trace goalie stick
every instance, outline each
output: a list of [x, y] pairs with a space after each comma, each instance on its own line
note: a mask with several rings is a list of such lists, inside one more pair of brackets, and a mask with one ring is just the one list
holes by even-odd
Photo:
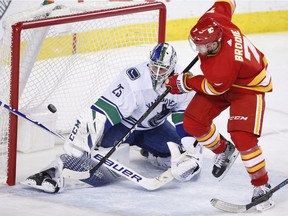
[[[123, 165], [122, 164], [111, 159], [105, 161], [104, 166], [113, 171], [133, 182], [142, 187], [148, 190], [155, 190], [161, 187], [174, 179], [171, 173], [170, 169], [169, 169], [160, 175], [154, 178], [148, 178], [143, 176], [139, 174], [133, 170]], [[64, 141], [66, 139], [62, 135], [49, 129], [49, 128], [42, 124], [28, 117], [28, 116], [17, 110], [12, 108], [8, 105], [0, 101], [0, 107], [3, 107], [13, 114], [22, 118], [34, 124], [50, 133]], [[90, 171], [82, 172], [73, 171], [68, 169], [64, 168], [62, 173], [63, 177], [75, 179], [85, 179], [90, 177]], [[104, 156], [99, 152], [93, 157], [97, 160], [100, 161]]]
[[283, 187], [287, 184], [288, 184], [288, 178], [273, 188], [265, 194], [261, 196], [257, 199], [247, 204], [242, 204], [244, 205], [239, 204], [235, 204], [223, 201], [215, 198], [210, 201], [211, 205], [214, 207], [223, 211], [234, 213], [242, 213], [255, 206], [265, 201], [277, 191]]

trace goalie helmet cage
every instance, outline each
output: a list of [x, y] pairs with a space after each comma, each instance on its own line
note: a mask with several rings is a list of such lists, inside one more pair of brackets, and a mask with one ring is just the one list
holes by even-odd
[[[85, 2], [70, 4], [52, 4], [41, 7], [33, 11], [23, 12], [7, 17], [3, 23], [4, 32], [1, 46], [0, 61], [0, 100], [27, 115], [43, 110], [50, 103], [56, 105], [58, 117], [56, 124], [57, 132], [61, 133], [70, 132], [74, 122], [83, 109], [89, 108], [97, 99], [118, 73], [123, 70], [129, 65], [149, 59], [149, 53], [156, 44], [165, 41], [166, 15], [166, 5], [160, 2], [139, 3], [135, 2]], [[15, 186], [16, 178], [17, 143], [22, 141], [16, 138], [19, 127], [19, 118], [1, 107], [0, 112], [0, 183], [5, 183]]]

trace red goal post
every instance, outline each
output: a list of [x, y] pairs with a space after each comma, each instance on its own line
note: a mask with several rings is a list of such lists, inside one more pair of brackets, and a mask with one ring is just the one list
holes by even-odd
[[[131, 63], [148, 60], [149, 52], [157, 43], [165, 41], [166, 14], [166, 6], [160, 2], [147, 3], [123, 2], [119, 4], [113, 3], [103, 6], [99, 3], [81, 3], [70, 5], [59, 5], [53, 4], [42, 7], [38, 10], [31, 12], [13, 15], [5, 20], [5, 30], [1, 46], [3, 51], [0, 55], [0, 75], [5, 78], [0, 81], [1, 101], [28, 115], [37, 112], [52, 102], [58, 109], [58, 116], [56, 124], [56, 128], [59, 133], [64, 133], [70, 130], [75, 119], [80, 112], [91, 105], [118, 73]], [[18, 145], [21, 141], [19, 137], [19, 118], [0, 107], [0, 114], [0, 182], [5, 182], [9, 185], [15, 185], [16, 179], [16, 162]], [[44, 7], [50, 7], [50, 12], [45, 12]]]

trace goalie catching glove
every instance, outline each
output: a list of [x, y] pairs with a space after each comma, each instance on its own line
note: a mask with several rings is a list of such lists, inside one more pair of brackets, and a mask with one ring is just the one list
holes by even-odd
[[187, 84], [187, 79], [191, 78], [193, 75], [192, 76], [189, 72], [185, 72], [178, 75], [174, 75], [169, 77], [168, 78], [165, 82], [166, 89], [167, 88], [171, 88], [170, 93], [173, 94], [178, 94], [187, 93], [191, 91], [192, 89]]
[[[200, 159], [202, 151], [202, 147], [198, 145], [194, 146], [192, 141], [191, 143], [192, 138], [195, 142], [195, 139], [191, 137], [185, 137], [180, 141], [183, 143], [184, 147], [187, 151], [183, 152], [182, 146], [177, 144], [173, 142], [167, 142], [168, 146], [171, 153], [171, 172], [174, 178], [182, 182], [191, 180], [193, 178], [199, 174], [201, 169]], [[190, 141], [189, 145], [187, 145], [187, 141]]]
[[106, 118], [107, 117], [102, 114], [97, 112], [95, 116], [95, 118], [93, 118], [91, 109], [88, 113], [84, 113], [77, 119], [73, 128], [67, 139], [65, 140], [64, 145], [64, 150], [68, 155], [73, 156], [78, 158], [82, 156], [85, 152], [89, 154], [95, 147], [97, 143], [101, 140], [105, 126]]

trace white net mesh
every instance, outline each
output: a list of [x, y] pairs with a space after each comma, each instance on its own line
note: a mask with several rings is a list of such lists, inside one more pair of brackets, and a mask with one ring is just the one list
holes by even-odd
[[[159, 9], [134, 13], [130, 13], [119, 16], [110, 15], [106, 17], [80, 21], [74, 18], [68, 23], [21, 30], [20, 61], [20, 82], [12, 85], [19, 85], [19, 109], [24, 114], [34, 113], [53, 103], [58, 109], [57, 131], [61, 133], [69, 132], [76, 118], [83, 109], [90, 107], [119, 72], [130, 64], [148, 59], [149, 52], [158, 41], [159, 27]], [[4, 23], [4, 34], [1, 46], [0, 61], [0, 99], [3, 103], [10, 104], [11, 52], [12, 25], [20, 21], [41, 20], [47, 18], [58, 16], [77, 14], [76, 18], [81, 18], [82, 13], [90, 12], [95, 10], [104, 9], [107, 13], [109, 8], [115, 8], [124, 6], [139, 7], [147, 4], [138, 5], [132, 2], [113, 3], [97, 2], [95, 3], [83, 3], [58, 6], [54, 4], [44, 6], [36, 10], [16, 14], [7, 18]], [[0, 136], [1, 140], [0, 149], [0, 178], [1, 182], [5, 181], [7, 173], [7, 154], [9, 147], [9, 120], [9, 112], [0, 107]]]

